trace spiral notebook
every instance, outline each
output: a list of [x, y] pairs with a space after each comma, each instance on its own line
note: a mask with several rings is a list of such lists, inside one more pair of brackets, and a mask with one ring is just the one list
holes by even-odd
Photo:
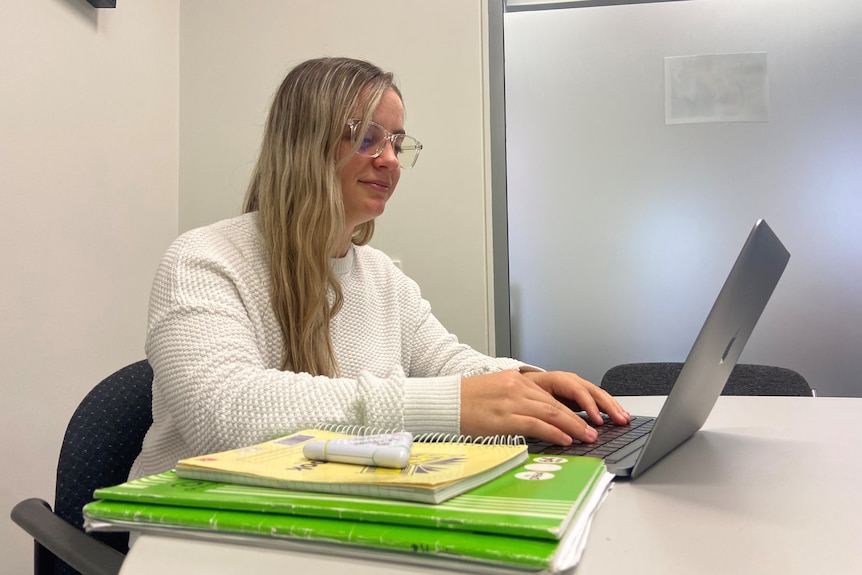
[[263, 443], [227, 451], [185, 459], [178, 462], [175, 473], [182, 478], [348, 495], [357, 495], [429, 503], [439, 503], [494, 479], [528, 459], [525, 439], [519, 436], [473, 437], [427, 434], [415, 436], [408, 464], [404, 469], [396, 469], [311, 460], [303, 456], [303, 447], [308, 442], [387, 432], [355, 426], [322, 426], [314, 429], [307, 429]]

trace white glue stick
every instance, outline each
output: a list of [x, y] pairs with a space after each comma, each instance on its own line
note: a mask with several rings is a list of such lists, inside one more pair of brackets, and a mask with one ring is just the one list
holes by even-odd
[[394, 468], [403, 468], [407, 466], [413, 441], [412, 433], [407, 432], [400, 433], [364, 436], [357, 436], [348, 438], [312, 441], [303, 446], [303, 455], [308, 459], [354, 464], [358, 465]]

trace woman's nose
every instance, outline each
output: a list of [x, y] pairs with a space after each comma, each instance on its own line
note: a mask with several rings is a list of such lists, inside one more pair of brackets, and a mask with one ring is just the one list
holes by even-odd
[[390, 139], [387, 139], [382, 150], [376, 160], [381, 161], [379, 162], [388, 166], [394, 167], [399, 165], [399, 161], [395, 150], [394, 145]]

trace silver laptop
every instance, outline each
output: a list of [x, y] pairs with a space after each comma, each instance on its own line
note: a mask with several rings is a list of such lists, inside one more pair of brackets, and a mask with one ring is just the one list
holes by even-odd
[[633, 416], [630, 426], [602, 425], [598, 441], [591, 444], [576, 444], [567, 448], [538, 442], [531, 443], [528, 449], [533, 453], [589, 455], [603, 457], [610, 472], [620, 477], [636, 478], [699, 430], [709, 415], [788, 262], [790, 254], [763, 219], [756, 222], [725, 282], [658, 416], [653, 417]]

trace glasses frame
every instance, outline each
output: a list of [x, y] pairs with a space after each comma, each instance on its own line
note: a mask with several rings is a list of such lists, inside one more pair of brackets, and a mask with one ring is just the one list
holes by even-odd
[[[351, 133], [351, 140], [354, 144], [355, 150], [357, 154], [367, 157], [376, 158], [382, 154], [387, 142], [389, 142], [402, 168], [411, 168], [415, 165], [422, 150], [423, 146], [419, 140], [405, 133], [392, 133], [378, 123], [373, 121], [368, 121], [368, 127], [375, 127], [383, 132], [384, 136], [374, 153], [360, 151], [360, 147], [353, 142], [356, 136], [356, 131], [362, 124], [362, 120], [355, 118], [349, 118], [346, 123], [349, 128]], [[412, 162], [408, 164], [402, 163], [395, 146], [397, 138], [409, 138], [416, 142], [416, 152]]]

